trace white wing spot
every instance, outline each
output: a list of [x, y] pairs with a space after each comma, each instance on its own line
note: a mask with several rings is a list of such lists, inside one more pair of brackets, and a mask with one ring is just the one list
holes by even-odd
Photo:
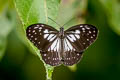
[[83, 43], [84, 45], [86, 44], [84, 43]]
[[95, 34], [92, 35], [95, 36]]
[[33, 38], [33, 36], [30, 37]]
[[56, 58], [55, 59], [56, 61]]
[[40, 31], [42, 28], [43, 27], [39, 27]]
[[40, 42], [37, 43], [40, 44]]
[[78, 35], [74, 35], [79, 39], [80, 39], [80, 36]]
[[39, 27], [39, 25], [36, 26]]
[[77, 30], [74, 32], [80, 34], [80, 32], [81, 31]]
[[67, 36], [70, 41], [73, 42], [74, 42], [74, 40], [68, 36]]
[[30, 36], [32, 34], [27, 34]]
[[94, 30], [93, 32], [95, 33], [97, 31]]
[[86, 29], [90, 29], [86, 24], [85, 27]]
[[68, 49], [68, 50], [72, 50], [73, 48], [69, 41], [66, 39], [66, 42], [69, 48]]
[[44, 36], [45, 40], [47, 38], [49, 34], [45, 34]]
[[33, 34], [35, 31], [36, 30], [33, 30]]
[[50, 57], [47, 58], [50, 59]]
[[78, 52], [77, 56], [81, 55], [79, 54]]
[[38, 31], [41, 32], [41, 30]]
[[37, 26], [33, 28], [35, 29], [39, 28], [37, 27]]
[[89, 39], [86, 40], [89, 41]]
[[44, 27], [43, 23], [41, 26]]
[[47, 60], [46, 58], [45, 61]]
[[34, 39], [37, 40], [37, 38]]
[[48, 33], [48, 29], [45, 29], [44, 33]]
[[74, 59], [76, 58], [74, 57], [73, 57]]
[[85, 30], [82, 31], [85, 32]]
[[50, 34], [48, 38], [46, 39], [49, 40], [54, 36], [54, 35], [55, 34]]
[[79, 27], [84, 27], [82, 25]]
[[69, 58], [68, 58], [69, 60], [71, 59]]
[[66, 60], [69, 60], [69, 58], [66, 58]]
[[59, 51], [59, 47], [60, 43], [58, 39], [57, 47], [56, 45], [57, 51]]
[[91, 33], [91, 31], [88, 32]]
[[31, 30], [28, 30], [28, 32], [31, 32]]
[[82, 28], [83, 31], [85, 31], [85, 28]]
[[53, 41], [54, 40], [56, 36], [52, 37], [49, 41]]
[[86, 29], [90, 30], [88, 29], [91, 29], [87, 27]]
[[69, 36], [71, 36], [71, 38], [75, 41], [76, 41], [76, 37], [75, 39], [74, 35], [70, 34]]
[[89, 33], [86, 34], [89, 35]]
[[90, 37], [93, 38], [93, 36]]
[[57, 48], [56, 47], [56, 43], [59, 48], [59, 44], [57, 44], [58, 39], [56, 39], [52, 44], [50, 47], [52, 51], [53, 49], [55, 52]]
[[46, 54], [43, 55], [46, 56]]

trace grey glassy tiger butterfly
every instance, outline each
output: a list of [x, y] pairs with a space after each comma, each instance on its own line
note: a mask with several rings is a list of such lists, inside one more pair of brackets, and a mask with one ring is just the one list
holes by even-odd
[[59, 31], [52, 27], [52, 26], [46, 24], [40, 23], [36, 23], [38, 24], [33, 24], [28, 27], [27, 26], [26, 33], [27, 37], [40, 51], [42, 58], [46, 64], [48, 64], [52, 66], [57, 66], [61, 64], [63, 64], [69, 66], [70, 66], [79, 62], [83, 53], [87, 47], [91, 45], [96, 39], [98, 34], [98, 30], [95, 26], [88, 24], [81, 24], [73, 26], [65, 31], [63, 27], [62, 28], [61, 26]]

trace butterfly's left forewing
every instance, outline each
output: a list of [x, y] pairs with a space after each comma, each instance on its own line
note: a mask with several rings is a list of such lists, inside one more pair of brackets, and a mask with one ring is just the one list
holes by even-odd
[[27, 28], [26, 33], [27, 36], [30, 41], [39, 49], [42, 56], [42, 58], [45, 62], [47, 64], [54, 66], [56, 66], [60, 64], [60, 57], [58, 53], [59, 44], [57, 36], [58, 32], [57, 30], [48, 25], [44, 24], [35, 24], [31, 25]]

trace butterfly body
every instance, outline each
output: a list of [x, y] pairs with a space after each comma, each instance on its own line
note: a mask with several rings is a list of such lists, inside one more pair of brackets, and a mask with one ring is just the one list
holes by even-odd
[[42, 57], [46, 64], [52, 65], [53, 66], [57, 66], [61, 64], [63, 64], [69, 66], [78, 63], [80, 61], [82, 54], [89, 45], [93, 43], [96, 39], [98, 32], [97, 28], [92, 25], [86, 24], [82, 24], [74, 26], [66, 30], [65, 31], [63, 27], [61, 27], [59, 31], [52, 27], [48, 25], [40, 23], [36, 24], [34, 24], [29, 26], [26, 31], [27, 36], [30, 41], [39, 49]]

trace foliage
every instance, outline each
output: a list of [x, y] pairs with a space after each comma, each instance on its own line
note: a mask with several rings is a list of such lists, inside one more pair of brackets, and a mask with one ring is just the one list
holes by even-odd
[[[120, 18], [120, 4], [119, 0], [14, 0], [14, 5], [12, 1], [13, 0], [0, 0], [0, 52], [0, 59], [1, 63], [7, 63], [3, 61], [6, 59], [6, 54], [11, 52], [8, 49], [9, 45], [11, 47], [16, 54], [13, 54], [16, 57], [12, 60], [15, 61], [16, 59], [16, 65], [18, 65], [16, 58], [17, 59], [23, 60], [23, 54], [21, 53], [29, 53], [24, 50], [28, 50], [25, 47], [28, 41], [29, 44], [27, 48], [31, 46], [30, 51], [34, 51], [35, 55], [39, 56], [40, 59], [44, 64], [46, 71], [46, 79], [51, 80], [52, 74], [53, 73], [53, 79], [55, 80], [59, 80], [59, 76], [66, 76], [61, 78], [63, 78], [63, 80], [66, 80], [67, 75], [70, 80], [77, 79], [76, 76], [80, 79], [87, 79], [89, 78], [86, 77], [91, 77], [92, 80], [91, 74], [92, 72], [94, 76], [93, 80], [94, 79], [98, 78], [99, 75], [104, 77], [103, 78], [106, 80], [105, 78], [110, 79], [109, 77], [113, 77], [111, 79], [116, 79], [120, 69], [119, 58], [120, 55], [117, 53], [120, 53], [119, 49], [119, 45], [120, 37], [119, 39], [120, 31], [120, 22], [119, 24]], [[75, 72], [76, 75], [73, 77], [73, 73], [67, 71], [66, 67], [52, 67], [48, 65], [45, 64], [42, 59], [39, 50], [28, 40], [27, 40], [25, 32], [27, 27], [32, 24], [37, 23], [44, 23], [52, 26], [57, 29], [59, 29], [59, 26], [55, 24], [55, 23], [48, 19], [48, 17], [52, 18], [55, 21], [62, 26], [63, 24], [68, 23], [64, 26], [65, 30], [73, 25], [81, 23], [88, 23], [96, 25], [99, 29], [100, 33], [97, 42], [86, 51], [82, 60], [78, 65], [75, 65], [71, 67], [67, 67], [72, 71]], [[39, 63], [39, 61], [35, 63], [34, 61], [29, 63], [25, 58], [26, 63], [23, 63], [25, 68], [22, 68], [28, 70], [28, 74], [30, 74], [29, 72], [36, 71], [38, 71], [38, 68], [32, 68], [33, 65]], [[19, 45], [19, 41], [17, 42], [17, 36], [19, 36], [19, 40], [23, 39], [24, 47], [23, 47]], [[19, 32], [24, 32], [21, 34], [23, 35], [19, 34], [13, 37], [9, 37], [10, 34], [14, 32], [16, 30], [15, 34]], [[9, 38], [13, 38], [11, 43], [12, 44], [7, 43], [11, 41]], [[19, 51], [22, 58], [18, 57], [18, 56]], [[21, 23], [16, 23], [16, 22], [20, 20], [21, 22]], [[31, 73], [31, 76], [35, 75], [37, 74]], [[17, 30], [20, 26], [21, 31]], [[55, 71], [59, 69], [60, 69], [61, 72]], [[21, 29], [21, 24], [22, 22], [22, 27], [24, 29]], [[87, 52], [88, 50], [90, 54], [86, 54]], [[117, 73], [115, 74], [108, 74], [110, 73]], [[43, 68], [39, 68], [39, 69], [44, 70]], [[61, 73], [65, 73], [66, 74], [61, 74]], [[18, 48], [15, 46], [19, 46]], [[72, 74], [71, 76], [68, 75]], [[21, 67], [20, 64], [19, 67]], [[15, 3], [15, 8], [14, 6]], [[31, 61], [31, 56], [30, 59]], [[21, 62], [22, 65], [22, 60]], [[0, 67], [1, 69], [1, 64]]]
[[5, 49], [6, 49], [7, 41], [7, 37], [10, 32], [14, 26], [15, 24], [16, 16], [14, 15], [16, 15], [15, 11], [11, 8], [10, 3], [9, 3], [5, 1], [2, 1], [5, 3], [1, 4], [0, 11], [1, 9], [0, 18], [0, 29], [1, 27], [0, 32], [0, 61], [4, 55]]

